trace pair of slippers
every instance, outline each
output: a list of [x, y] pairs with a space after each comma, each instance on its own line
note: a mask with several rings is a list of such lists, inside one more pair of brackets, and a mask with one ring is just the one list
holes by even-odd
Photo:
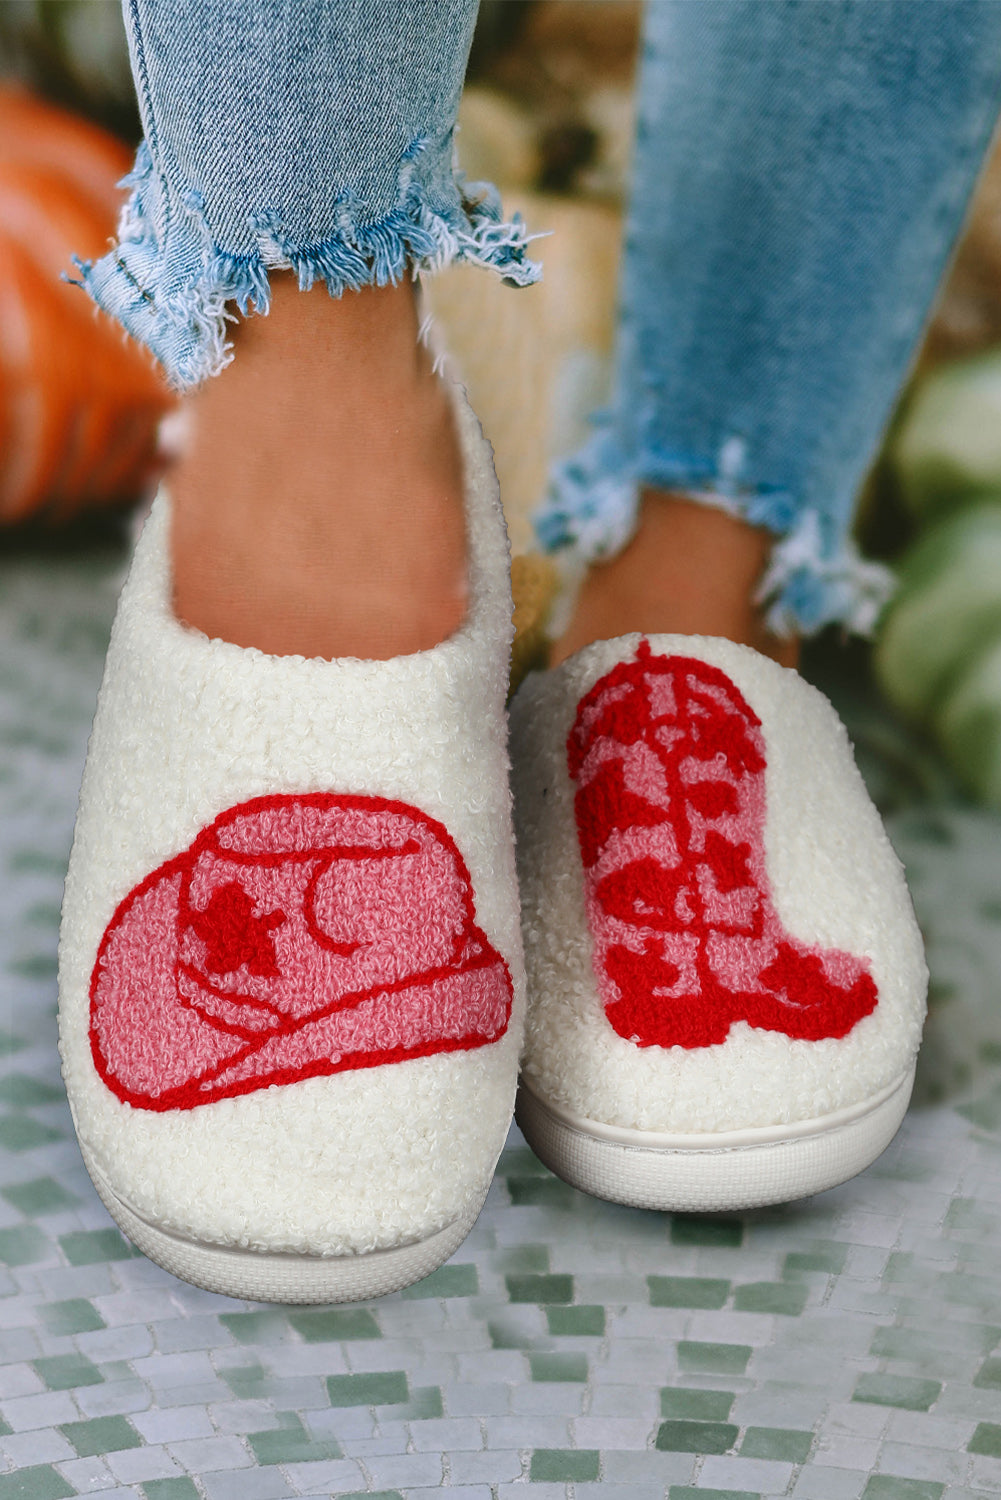
[[795, 674], [732, 642], [698, 637], [628, 636], [594, 645], [522, 684], [509, 715], [517, 839], [513, 838], [505, 701], [511, 633], [508, 546], [490, 454], [471, 411], [456, 403], [465, 466], [471, 606], [462, 629], [432, 650], [383, 662], [275, 657], [208, 638], [179, 624], [171, 610], [168, 500], [161, 493], [142, 532], [116, 619], [87, 762], [65, 895], [60, 954], [60, 1043], [67, 1089], [86, 1166], [110, 1214], [145, 1254], [185, 1280], [241, 1298], [324, 1303], [377, 1296], [425, 1276], [454, 1253], [478, 1215], [509, 1127], [520, 1068], [519, 1123], [539, 1157], [566, 1180], [595, 1195], [642, 1207], [704, 1211], [785, 1201], [838, 1183], [867, 1166], [894, 1136], [909, 1099], [927, 989], [922, 948], [902, 875], [830, 705]]

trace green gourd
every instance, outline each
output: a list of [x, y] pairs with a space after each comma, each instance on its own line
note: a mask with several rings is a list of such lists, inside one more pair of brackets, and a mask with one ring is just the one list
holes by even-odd
[[920, 522], [935, 519], [987, 494], [1001, 495], [1001, 349], [994, 349], [938, 367], [918, 384], [890, 438], [887, 456], [908, 508]]
[[979, 501], [926, 528], [899, 567], [899, 589], [882, 622], [874, 656], [876, 674], [890, 702], [912, 720], [933, 732], [958, 775], [973, 795], [1001, 808], [1001, 492], [994, 498]]

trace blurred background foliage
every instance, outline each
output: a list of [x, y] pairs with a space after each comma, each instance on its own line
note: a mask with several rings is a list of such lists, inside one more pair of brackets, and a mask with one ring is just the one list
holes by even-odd
[[[514, 296], [482, 274], [457, 267], [430, 287], [433, 309], [495, 447], [517, 563], [521, 648], [537, 658], [554, 585], [543, 564], [533, 563], [529, 513], [540, 497], [549, 463], [581, 441], [590, 412], [607, 396], [613, 338], [617, 255], [629, 171], [633, 78], [641, 8], [633, 0], [483, 0], [460, 119], [459, 156], [469, 177], [495, 180], [511, 209], [551, 236], [538, 247], [547, 267], [545, 283]], [[1001, 809], [1001, 150], [995, 149], [986, 166], [963, 236], [883, 446], [860, 497], [858, 530], [863, 549], [895, 567], [901, 584], [880, 625], [875, 645], [832, 651], [830, 637], [807, 651], [806, 668], [846, 706], [863, 763], [884, 807], [964, 792]], [[0, 519], [8, 548], [58, 522], [70, 538], [73, 514], [136, 499], [149, 469], [149, 435], [170, 400], [141, 355], [117, 369], [118, 405], [106, 391], [100, 420], [94, 415], [95, 353], [55, 338], [53, 315], [38, 318], [16, 350], [11, 298], [39, 297], [38, 278], [18, 268], [28, 242], [38, 245], [38, 213], [51, 213], [46, 274], [53, 283], [72, 252], [98, 254], [114, 228], [109, 198], [96, 247], [72, 237], [81, 217], [54, 204], [53, 159], [16, 162], [17, 144], [11, 131], [0, 142], [0, 191], [17, 210], [0, 216], [0, 451]], [[8, 0], [0, 6], [0, 79], [28, 89], [132, 146], [140, 133], [118, 0]], [[56, 457], [37, 468], [28, 506], [18, 442], [40, 441], [43, 432]], [[101, 152], [83, 126], [66, 162]], [[115, 177], [113, 145], [107, 153], [108, 186]], [[21, 483], [21, 503], [2, 503], [15, 489]], [[102, 442], [120, 461], [97, 457]], [[60, 284], [59, 297], [82, 295]]]

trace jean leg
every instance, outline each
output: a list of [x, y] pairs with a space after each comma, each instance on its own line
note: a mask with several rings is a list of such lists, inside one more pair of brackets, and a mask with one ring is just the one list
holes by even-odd
[[267, 311], [269, 268], [294, 269], [303, 289], [322, 279], [333, 294], [461, 260], [487, 264], [518, 285], [537, 279], [538, 269], [527, 259], [525, 226], [501, 221], [499, 199], [490, 185], [466, 186], [453, 167], [453, 133], [478, 0], [407, 0], [406, 5], [356, 0], [123, 0], [144, 131], [115, 248], [95, 264], [78, 263], [82, 283], [94, 298], [155, 352], [175, 384], [185, 386], [219, 370], [229, 357], [225, 336], [228, 304]]
[[855, 494], [881, 437], [960, 223], [1001, 104], [1001, 5], [994, 0], [953, 0], [949, 5], [899, 0], [649, 0], [645, 23], [633, 188], [626, 232], [613, 406], [583, 452], [561, 466], [537, 524], [541, 541], [551, 549], [572, 544], [590, 559], [617, 551], [633, 530], [638, 486], [645, 483], [717, 504], [780, 537], [763, 587], [773, 631], [811, 631], [833, 620], [863, 631], [871, 625], [885, 593], [884, 571], [860, 562], [848, 536]]

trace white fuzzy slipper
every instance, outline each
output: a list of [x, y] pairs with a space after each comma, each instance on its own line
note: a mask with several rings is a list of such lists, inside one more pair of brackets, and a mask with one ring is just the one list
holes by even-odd
[[484, 1198], [511, 1118], [522, 1028], [524, 985], [510, 819], [504, 708], [511, 630], [508, 548], [489, 448], [465, 402], [455, 403], [465, 465], [471, 608], [462, 629], [434, 649], [382, 662], [274, 657], [209, 638], [178, 623], [171, 610], [168, 497], [160, 495], [141, 535], [115, 624], [88, 757], [65, 895], [60, 953], [60, 1042], [67, 1087], [84, 1159], [110, 1214], [144, 1252], [182, 1278], [234, 1296], [297, 1302], [350, 1300], [377, 1295], [416, 1280], [446, 1260], [470, 1230]]
[[511, 707], [518, 858], [530, 1006], [517, 1120], [538, 1155], [560, 1176], [596, 1196], [643, 1207], [682, 1210], [732, 1209], [790, 1200], [842, 1182], [872, 1162], [897, 1131], [910, 1095], [928, 985], [922, 945], [900, 866], [855, 767], [846, 732], [826, 699], [797, 675], [748, 648], [705, 637], [632, 635], [590, 646], [552, 671], [527, 678]]

